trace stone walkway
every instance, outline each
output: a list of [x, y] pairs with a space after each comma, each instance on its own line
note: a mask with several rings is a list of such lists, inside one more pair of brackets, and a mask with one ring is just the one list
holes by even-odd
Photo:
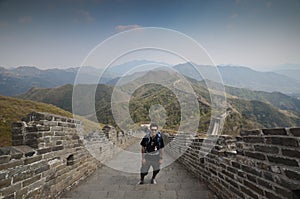
[[[134, 152], [139, 156], [139, 161], [137, 161], [133, 158], [128, 158], [124, 152], [120, 153], [110, 165], [119, 164], [122, 162], [122, 171], [111, 168], [107, 166], [104, 166], [96, 170], [94, 173], [71, 190], [65, 193], [60, 197], [63, 199], [69, 198], [84, 199], [128, 199], [174, 199], [214, 199], [213, 195], [208, 189], [206, 185], [194, 177], [178, 163], [171, 160], [171, 157], [165, 155], [164, 159], [166, 163], [174, 162], [164, 168], [164, 164], [162, 169], [156, 178], [158, 183], [155, 185], [149, 183], [152, 175], [151, 171], [146, 177], [144, 185], [137, 185], [139, 178], [140, 156], [137, 151], [140, 151], [139, 143], [135, 143], [126, 150]], [[134, 168], [136, 172], [132, 172]], [[125, 171], [131, 171], [131, 172], [123, 172]]]

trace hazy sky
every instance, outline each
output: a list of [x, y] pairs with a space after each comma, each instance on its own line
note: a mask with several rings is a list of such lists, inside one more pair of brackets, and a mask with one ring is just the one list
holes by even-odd
[[0, 66], [6, 67], [27, 66], [36, 66], [40, 68], [65, 67], [72, 67], [79, 66], [91, 49], [109, 37], [122, 31], [137, 27], [162, 27], [177, 30], [193, 38], [205, 48], [216, 64], [223, 64], [242, 65], [257, 68], [269, 68], [284, 64], [300, 64], [300, 0], [217, 0], [207, 1], [193, 0], [195, 1], [131, 0], [48, 0], [35, 1], [31, 0], [0, 0]]

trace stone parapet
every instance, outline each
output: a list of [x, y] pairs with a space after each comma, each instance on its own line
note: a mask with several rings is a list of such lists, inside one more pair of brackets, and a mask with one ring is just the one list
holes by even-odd
[[[12, 140], [13, 146], [0, 148], [0, 198], [54, 198], [59, 196], [64, 190], [68, 189], [95, 171], [97, 167], [101, 166], [103, 161], [107, 160], [113, 156], [119, 147], [125, 147], [131, 143], [130, 135], [126, 134], [117, 137], [113, 136], [108, 140], [103, 132], [93, 132], [83, 135], [82, 132], [82, 123], [78, 120], [45, 113], [31, 113], [21, 122], [12, 123]], [[93, 136], [93, 139], [85, 139]], [[94, 147], [89, 149], [87, 146]]]
[[[300, 197], [300, 137], [300, 128], [278, 128], [276, 129], [266, 129], [242, 132], [241, 135], [235, 138], [230, 136], [210, 137], [206, 139], [195, 138], [188, 141], [181, 139], [181, 135], [172, 136], [165, 134], [165, 139], [168, 144], [166, 148], [169, 153], [175, 157], [178, 157], [178, 161], [207, 184], [220, 198], [295, 198]], [[179, 158], [179, 153], [184, 149], [183, 153]]]

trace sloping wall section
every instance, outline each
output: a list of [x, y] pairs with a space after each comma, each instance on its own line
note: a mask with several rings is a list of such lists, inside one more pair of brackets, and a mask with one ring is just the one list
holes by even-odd
[[12, 140], [13, 146], [0, 148], [0, 198], [55, 198], [63, 191], [90, 175], [98, 166], [102, 166], [100, 162], [110, 159], [117, 151], [115, 146], [124, 147], [130, 144], [129, 134], [120, 134], [113, 129], [108, 132], [93, 132], [88, 135], [84, 135], [84, 139], [78, 135], [82, 125], [80, 121], [73, 119], [45, 113], [32, 113], [26, 117], [24, 121], [12, 124]]
[[[207, 183], [211, 190], [217, 194], [219, 198], [270, 198], [274, 199], [279, 198], [283, 199], [290, 198], [300, 198], [300, 128], [289, 128], [287, 129], [267, 129], [242, 132], [240, 137], [235, 138], [228, 136], [212, 137], [204, 142], [207, 142], [203, 147], [204, 139], [193, 139], [183, 154], [178, 160], [189, 170], [202, 180]], [[182, 149], [186, 147], [186, 143], [179, 138], [165, 134], [165, 138], [168, 143], [166, 150], [174, 156], [178, 156]], [[209, 140], [213, 141], [217, 138], [216, 145], [209, 147]], [[212, 148], [211, 152], [206, 155], [210, 147]]]

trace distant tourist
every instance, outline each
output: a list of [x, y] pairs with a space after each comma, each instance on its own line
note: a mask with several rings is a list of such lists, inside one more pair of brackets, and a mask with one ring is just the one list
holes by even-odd
[[141, 178], [139, 182], [139, 184], [144, 184], [144, 178], [148, 173], [151, 165], [153, 168], [153, 173], [151, 181], [151, 184], [155, 184], [157, 183], [155, 179], [156, 175], [158, 174], [160, 170], [160, 166], [162, 163], [164, 142], [162, 137], [159, 131], [158, 130], [158, 125], [153, 123], [150, 126], [150, 132], [148, 132], [146, 136], [142, 139], [141, 143], [140, 143], [142, 147], [141, 151], [142, 153], [142, 163], [140, 176]]

